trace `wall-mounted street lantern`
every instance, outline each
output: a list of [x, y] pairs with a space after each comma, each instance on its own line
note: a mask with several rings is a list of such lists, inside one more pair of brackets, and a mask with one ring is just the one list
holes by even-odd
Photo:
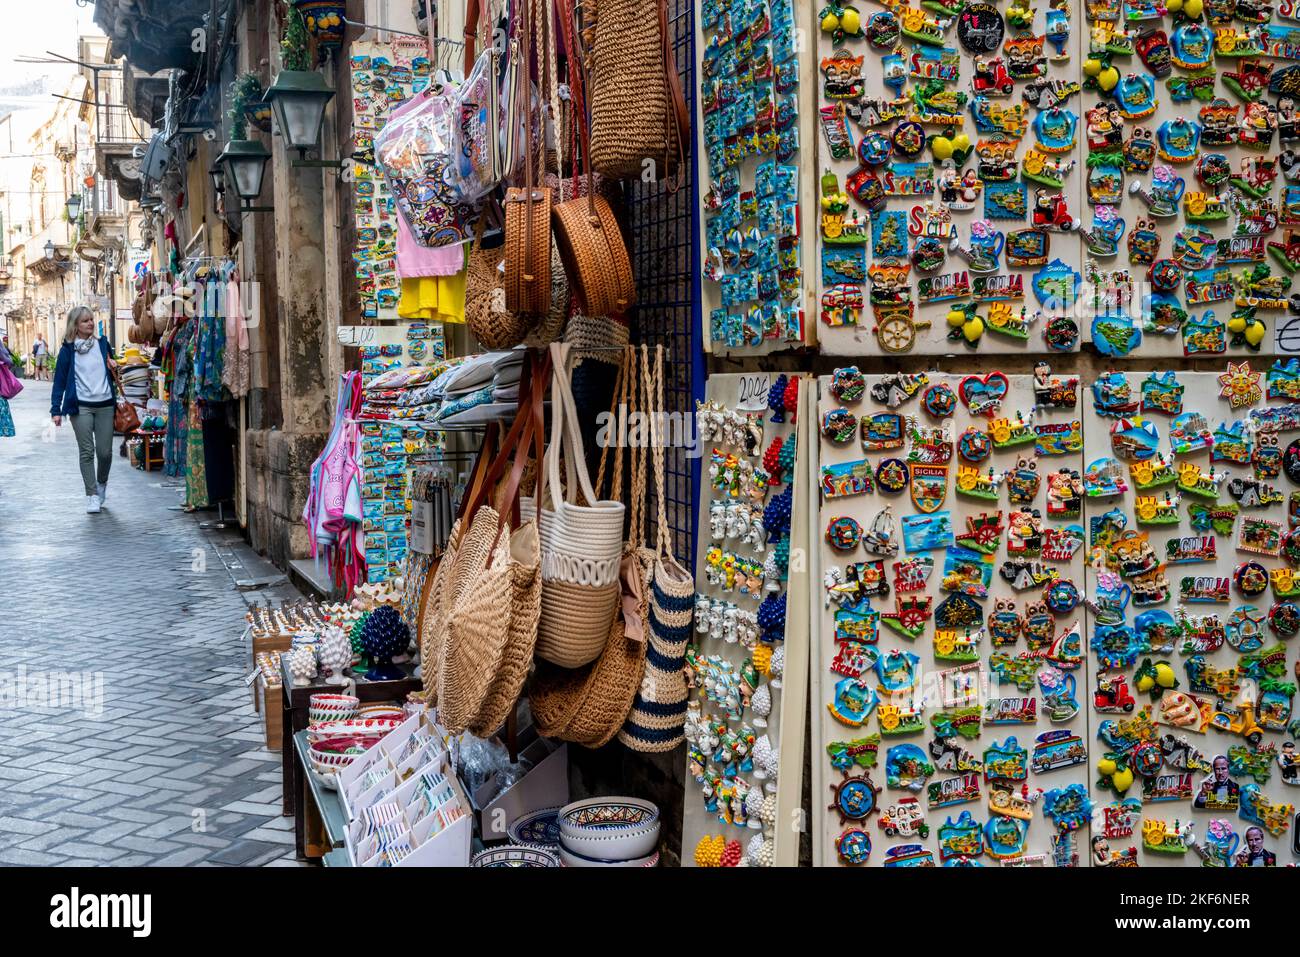
[[307, 160], [303, 158], [307, 152], [318, 149], [323, 127], [325, 108], [336, 93], [318, 72], [309, 70], [282, 70], [264, 96], [264, 101], [271, 104], [279, 131], [287, 146], [297, 150], [300, 158], [292, 164], [297, 166], [342, 168], [342, 160]]
[[223, 170], [224, 185], [231, 185], [241, 201], [241, 212], [270, 212], [274, 207], [266, 206], [261, 207], [249, 205], [261, 195], [266, 165], [272, 155], [260, 142], [253, 140], [237, 140], [231, 139], [217, 159], [217, 165]]

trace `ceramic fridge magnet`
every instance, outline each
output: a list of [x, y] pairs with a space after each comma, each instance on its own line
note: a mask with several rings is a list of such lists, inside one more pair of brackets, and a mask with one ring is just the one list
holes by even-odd
[[1180, 202], [1186, 187], [1185, 181], [1171, 166], [1161, 165], [1153, 168], [1150, 185], [1145, 188], [1139, 180], [1132, 181], [1128, 188], [1130, 194], [1135, 196], [1146, 205], [1150, 216], [1159, 219], [1171, 218], [1178, 215]]
[[[1093, 222], [1090, 228], [1079, 228], [1079, 236], [1084, 240], [1086, 248], [1090, 256], [1105, 259], [1113, 258], [1118, 255], [1120, 242], [1125, 232], [1126, 224], [1124, 219], [1118, 215], [1118, 211], [1111, 205], [1098, 205], [1093, 214]], [[1122, 199], [1122, 192], [1116, 195]]]
[[1221, 398], [1227, 399], [1231, 408], [1236, 409], [1255, 404], [1263, 399], [1263, 392], [1260, 386], [1261, 373], [1251, 371], [1249, 360], [1238, 363], [1229, 362], [1227, 371], [1218, 377]]

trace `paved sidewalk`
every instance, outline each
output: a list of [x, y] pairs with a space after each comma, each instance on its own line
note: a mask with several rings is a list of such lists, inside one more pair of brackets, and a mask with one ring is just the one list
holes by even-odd
[[[70, 424], [54, 429], [48, 417], [50, 384], [24, 380], [25, 390], [11, 404], [18, 435], [0, 440], [0, 580], [6, 614], [0, 633], [0, 864], [61, 865], [253, 865], [294, 863], [292, 819], [280, 817], [280, 757], [264, 747], [263, 730], [243, 681], [248, 653], [239, 640], [247, 601], [226, 566], [242, 561], [240, 579], [267, 576], [234, 533], [200, 530], [199, 520], [215, 516], [168, 510], [182, 501], [182, 492], [160, 472], [140, 473], [115, 453], [105, 512], [88, 515]], [[70, 672], [75, 682], [43, 680], [52, 672]]]

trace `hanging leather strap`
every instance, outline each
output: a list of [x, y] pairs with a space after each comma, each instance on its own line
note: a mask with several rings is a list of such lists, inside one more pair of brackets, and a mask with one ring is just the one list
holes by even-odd
[[668, 20], [667, 0], [658, 0], [658, 15], [664, 62], [665, 79], [669, 101], [666, 118], [665, 165], [671, 152], [675, 147], [678, 159], [677, 168], [670, 172], [665, 169], [665, 189], [674, 194], [684, 182], [684, 170], [689, 150], [687, 139], [690, 127], [690, 118], [675, 61]]

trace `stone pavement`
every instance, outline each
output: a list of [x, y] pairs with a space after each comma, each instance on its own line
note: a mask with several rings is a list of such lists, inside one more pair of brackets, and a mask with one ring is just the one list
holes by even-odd
[[[265, 749], [262, 727], [244, 682], [248, 652], [240, 640], [247, 600], [232, 579], [266, 579], [268, 570], [232, 532], [204, 531], [198, 523], [214, 514], [172, 511], [184, 494], [159, 471], [144, 474], [115, 453], [105, 512], [88, 516], [71, 426], [54, 429], [48, 415], [50, 384], [24, 380], [25, 390], [11, 404], [18, 435], [0, 439], [0, 588], [6, 613], [0, 636], [0, 865], [239, 865], [294, 864], [292, 819], [280, 817], [280, 756]], [[292, 593], [287, 585], [271, 585], [275, 595]], [[252, 601], [269, 597], [262, 591], [247, 593]]]

